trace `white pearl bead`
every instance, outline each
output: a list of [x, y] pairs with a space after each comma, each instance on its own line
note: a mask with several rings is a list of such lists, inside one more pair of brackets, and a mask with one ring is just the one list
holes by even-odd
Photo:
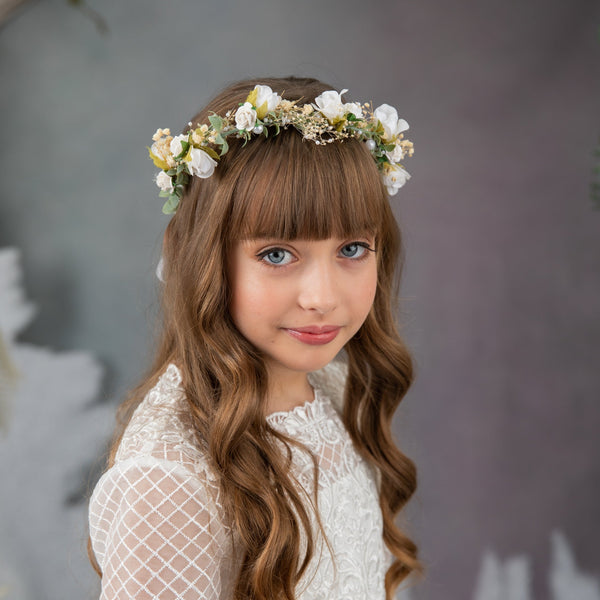
[[252, 131], [256, 134], [261, 134], [263, 131], [263, 125], [258, 125], [254, 127]]
[[366, 140], [366, 144], [367, 148], [371, 151], [374, 151], [376, 147], [376, 143], [374, 140], [370, 139]]

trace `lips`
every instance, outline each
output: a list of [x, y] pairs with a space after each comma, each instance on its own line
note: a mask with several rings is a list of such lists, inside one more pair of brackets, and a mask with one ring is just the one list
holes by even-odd
[[294, 338], [303, 343], [311, 345], [320, 345], [329, 343], [337, 336], [341, 328], [338, 326], [326, 325], [324, 326], [315, 326], [288, 328], [284, 328], [285, 331]]

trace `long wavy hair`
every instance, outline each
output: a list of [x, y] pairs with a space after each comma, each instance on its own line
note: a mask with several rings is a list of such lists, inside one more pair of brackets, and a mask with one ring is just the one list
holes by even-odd
[[[218, 477], [226, 521], [236, 532], [241, 548], [242, 563], [234, 587], [234, 600], [295, 600], [295, 589], [315, 553], [316, 540], [308, 511], [316, 506], [317, 485], [310, 503], [290, 472], [291, 445], [302, 445], [270, 427], [265, 418], [268, 375], [264, 355], [239, 333], [228, 311], [230, 288], [227, 279], [226, 258], [237, 240], [259, 237], [306, 239], [349, 238], [369, 232], [376, 235], [378, 280], [374, 304], [360, 331], [346, 344], [348, 375], [344, 393], [343, 421], [358, 452], [380, 472], [380, 503], [383, 516], [383, 539], [395, 559], [386, 573], [385, 586], [388, 600], [400, 582], [413, 571], [421, 571], [416, 545], [396, 526], [395, 519], [416, 488], [416, 471], [413, 462], [396, 447], [391, 430], [392, 416], [414, 378], [411, 357], [399, 335], [395, 321], [400, 264], [401, 236], [374, 161], [365, 146], [354, 139], [318, 146], [290, 130], [270, 138], [256, 137], [242, 149], [240, 140], [230, 140], [230, 149], [209, 179], [192, 178], [178, 209], [166, 228], [163, 251], [165, 261], [162, 330], [154, 361], [145, 378], [120, 408], [117, 429], [107, 465], [111, 466], [130, 415], [171, 362], [177, 364], [182, 374], [188, 411], [195, 427], [196, 439]], [[258, 82], [270, 86], [287, 99], [310, 102], [329, 87], [315, 79], [288, 78], [241, 81], [227, 88], [191, 121], [205, 123], [210, 113], [222, 114], [237, 107]]]

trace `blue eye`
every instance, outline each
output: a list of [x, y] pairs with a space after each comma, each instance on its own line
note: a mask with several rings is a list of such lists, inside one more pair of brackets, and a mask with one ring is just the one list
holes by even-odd
[[259, 254], [259, 259], [265, 262], [270, 265], [274, 266], [278, 266], [288, 264], [291, 260], [292, 256], [290, 252], [284, 249], [280, 248], [274, 248]]
[[367, 244], [359, 242], [353, 242], [342, 247], [341, 252], [344, 257], [356, 259], [361, 258], [365, 254], [367, 250], [371, 250]]

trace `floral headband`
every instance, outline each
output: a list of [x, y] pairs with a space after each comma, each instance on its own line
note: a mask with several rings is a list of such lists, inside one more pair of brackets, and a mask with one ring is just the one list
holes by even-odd
[[389, 194], [394, 196], [411, 176], [400, 164], [400, 160], [413, 155], [413, 143], [403, 137], [403, 132], [409, 128], [408, 123], [399, 117], [395, 108], [384, 103], [373, 111], [370, 104], [344, 103], [341, 97], [345, 92], [325, 91], [315, 99], [315, 103], [300, 105], [295, 101], [284, 100], [268, 86], [257, 85], [235, 112], [229, 110], [224, 117], [214, 114], [208, 116], [209, 124], [197, 124], [196, 128], [183, 135], [172, 136], [169, 129], [158, 129], [153, 137], [153, 144], [149, 149], [149, 156], [160, 170], [155, 180], [161, 191], [159, 196], [168, 198], [162, 209], [166, 215], [176, 211], [190, 176], [207, 178], [212, 175], [219, 160], [229, 149], [227, 138], [231, 136], [248, 141], [255, 135], [278, 135], [283, 128], [294, 127], [305, 139], [321, 145], [353, 137], [364, 142], [373, 156]]

